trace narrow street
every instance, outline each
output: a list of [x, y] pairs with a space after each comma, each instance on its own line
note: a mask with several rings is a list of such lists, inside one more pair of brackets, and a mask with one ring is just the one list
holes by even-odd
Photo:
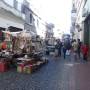
[[72, 59], [69, 58], [65, 60], [62, 58], [57, 58], [57, 59], [54, 57], [49, 57], [49, 63], [44, 66], [39, 70], [38, 69], [35, 73], [31, 74], [27, 74], [17, 73], [16, 70], [12, 70], [5, 73], [0, 73], [0, 90], [90, 90], [90, 77], [89, 79], [90, 73], [89, 73], [90, 71], [90, 63], [82, 63], [81, 61], [77, 61], [77, 62]]
[[[67, 0], [54, 0], [0, 0], [0, 90], [90, 90], [90, 0]], [[60, 57], [55, 57], [57, 56], [62, 56]]]

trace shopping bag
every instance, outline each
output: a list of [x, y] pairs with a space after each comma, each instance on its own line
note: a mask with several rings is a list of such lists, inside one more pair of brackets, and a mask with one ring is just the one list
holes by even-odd
[[70, 55], [70, 50], [67, 50], [66, 53], [66, 55]]

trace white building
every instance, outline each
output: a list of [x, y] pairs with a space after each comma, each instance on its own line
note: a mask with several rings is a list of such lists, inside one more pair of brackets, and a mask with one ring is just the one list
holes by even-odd
[[25, 29], [24, 28], [24, 24], [25, 18], [24, 14], [21, 13], [21, 4], [19, 3], [15, 0], [0, 0], [0, 28], [3, 29], [1, 28], [5, 29], [8, 28], [11, 30], [9, 31], [14, 31], [15, 30], [16, 31]]
[[46, 25], [45, 21], [44, 21], [33, 11], [32, 10], [30, 7], [30, 3], [25, 0], [22, 1], [24, 2], [20, 3], [17, 1], [19, 0], [0, 0], [0, 29], [4, 30], [8, 28], [10, 31], [15, 31], [13, 32], [24, 30], [26, 30], [26, 32], [30, 33], [31, 36], [40, 35], [40, 37], [45, 38], [46, 29]]
[[83, 41], [83, 17], [82, 16], [83, 8], [85, 4], [85, 0], [73, 0], [76, 10], [76, 18], [75, 25], [74, 38], [76, 39], [80, 38], [78, 39], [82, 39], [80, 40]]
[[37, 29], [36, 27], [37, 33], [38, 35], [44, 39], [45, 39], [46, 31], [46, 25], [45, 21], [44, 21], [40, 18], [35, 19], [38, 20], [36, 22], [37, 26], [36, 24]]
[[47, 22], [46, 27], [46, 38], [52, 38], [54, 34], [53, 30], [54, 26], [54, 24], [50, 23], [48, 24]]
[[83, 22], [84, 25], [82, 26], [84, 27], [83, 34], [83, 39], [84, 43], [88, 45], [89, 47], [90, 45], [90, 0], [85, 0], [84, 6], [82, 10], [82, 14]]
[[46, 42], [47, 40], [49, 45], [54, 45], [54, 39], [55, 41], [53, 29], [54, 28], [54, 24], [50, 23], [48, 24], [47, 22], [46, 27], [46, 38], [45, 36]]
[[30, 7], [30, 3], [26, 0], [24, 0], [22, 6], [22, 13], [26, 14], [25, 15], [25, 19], [24, 28], [28, 34], [29, 33], [32, 37], [33, 36], [37, 35], [35, 24], [34, 20], [35, 22], [34, 16], [35, 14], [33, 10], [32, 12], [32, 9]]
[[72, 36], [73, 39], [75, 35], [74, 36], [75, 28], [76, 16], [76, 10], [75, 5], [75, 1], [73, 0], [72, 5], [71, 18], [71, 25], [70, 32]]
[[45, 38], [45, 34], [46, 28], [45, 21], [42, 20], [39, 16], [38, 14], [37, 16], [37, 14], [31, 6], [31, 4], [26, 0], [24, 0], [23, 3], [22, 7], [23, 5], [22, 9], [22, 13], [26, 14], [25, 15], [25, 22], [24, 27], [25, 25], [25, 30], [29, 33], [30, 33], [31, 36], [35, 36], [38, 35], [43, 38]]

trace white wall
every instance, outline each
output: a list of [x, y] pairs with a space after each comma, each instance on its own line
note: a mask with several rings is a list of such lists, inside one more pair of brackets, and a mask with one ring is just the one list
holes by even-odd
[[[15, 16], [20, 17], [25, 20], [25, 15], [20, 12], [22, 11], [19, 11], [20, 7], [20, 5], [18, 6], [18, 10], [17, 10], [8, 4], [5, 3], [1, 0], [0, 1], [0, 10], [2, 8], [10, 12], [15, 15]], [[9, 3], [9, 2], [8, 1], [8, 3]]]
[[[82, 29], [83, 24], [82, 26], [83, 19], [82, 16], [82, 12], [84, 4], [85, 3], [84, 0], [75, 0], [75, 4], [77, 5], [75, 5], [77, 9], [77, 13], [76, 20], [76, 24], [79, 24], [81, 29]], [[77, 27], [75, 30], [75, 38], [78, 39], [78, 38], [82, 40], [83, 38], [83, 32], [82, 34], [83, 31], [78, 32]]]
[[8, 26], [12, 26], [24, 29], [24, 20], [23, 20], [20, 18], [13, 15], [13, 14], [2, 9], [0, 9], [0, 27], [4, 27], [7, 28]]
[[[7, 4], [13, 7], [14, 7], [14, 0], [4, 0]], [[16, 0], [18, 1], [17, 8], [20, 12], [21, 10], [21, 6], [22, 0]]]
[[[45, 34], [46, 30], [45, 22], [40, 19], [36, 16], [34, 16], [35, 21], [35, 25], [38, 36], [39, 34], [41, 38], [42, 37], [45, 38]], [[38, 27], [37, 25], [37, 18], [39, 22], [38, 24], [40, 25]]]
[[13, 7], [14, 4], [14, 0], [4, 0], [6, 3]]
[[0, 27], [5, 27], [6, 28], [10, 26], [14, 26], [15, 27], [24, 29], [24, 25], [21, 23], [16, 22], [5, 19], [0, 17]]

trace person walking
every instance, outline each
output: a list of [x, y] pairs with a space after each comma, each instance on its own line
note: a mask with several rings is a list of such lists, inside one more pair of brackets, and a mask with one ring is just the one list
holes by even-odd
[[58, 54], [58, 41], [56, 39], [55, 48], [55, 55], [57, 58]]
[[64, 42], [63, 47], [63, 56], [65, 60], [66, 58], [66, 47]]
[[62, 43], [59, 39], [58, 46], [58, 55], [61, 57], [62, 45]]
[[72, 44], [74, 55], [74, 59], [77, 60], [77, 51], [78, 45], [75, 39], [74, 42]]
[[81, 54], [80, 56], [81, 52], [81, 43], [80, 39], [76, 40], [78, 41], [77, 45], [78, 43], [77, 49], [77, 53], [80, 60]]
[[87, 61], [89, 48], [88, 47], [86, 44], [84, 46], [83, 44], [81, 48], [83, 56], [83, 60]]

